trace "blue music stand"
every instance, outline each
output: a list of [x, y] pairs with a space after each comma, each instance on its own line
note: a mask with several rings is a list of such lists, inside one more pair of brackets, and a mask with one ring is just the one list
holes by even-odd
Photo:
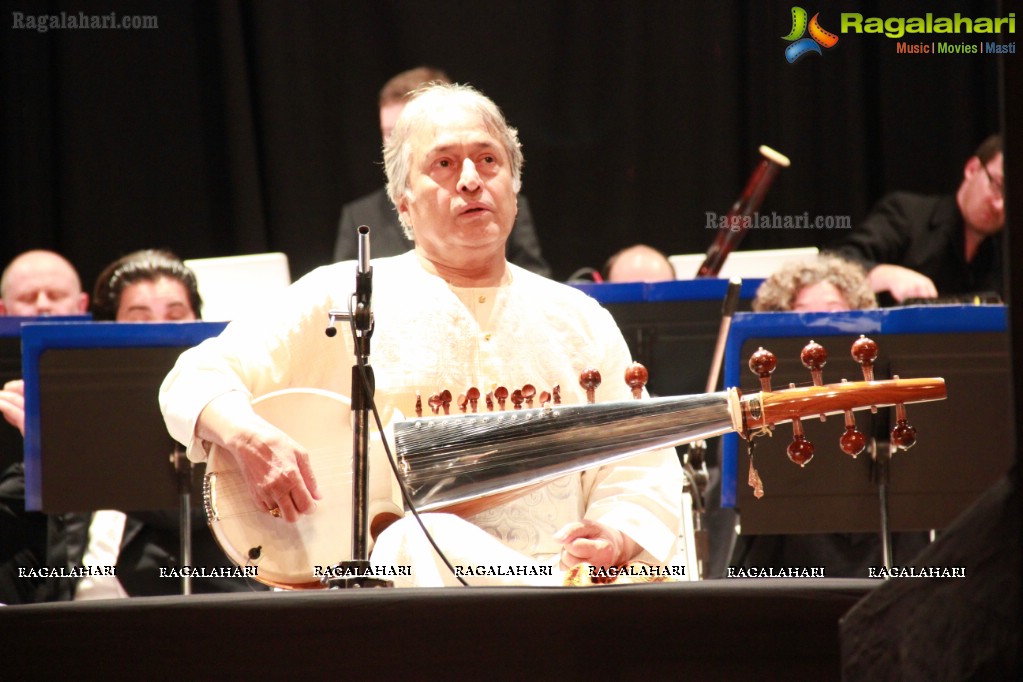
[[[880, 345], [874, 378], [945, 377], [949, 397], [944, 401], [907, 406], [909, 421], [919, 432], [915, 448], [895, 455], [890, 469], [891, 531], [914, 531], [945, 527], [1011, 466], [1013, 456], [1011, 372], [1004, 306], [935, 305], [836, 313], [740, 313], [735, 316], [725, 354], [725, 385], [759, 391], [759, 380], [748, 370], [748, 356], [761, 345], [778, 355], [778, 367], [772, 378], [772, 388], [811, 383], [809, 373], [798, 360], [801, 348], [812, 339], [826, 347], [830, 357], [824, 369], [824, 383], [862, 380], [861, 369], [850, 356], [851, 343], [864, 333]], [[790, 425], [778, 426], [773, 438], [757, 438], [754, 458], [764, 484], [765, 496], [757, 501], [746, 484], [746, 443], [733, 433], [723, 437], [722, 505], [740, 507], [742, 534], [772, 534], [876, 531], [881, 525], [877, 485], [868, 454], [852, 460], [837, 447], [843, 427], [841, 416], [831, 417], [823, 424], [816, 418], [802, 421], [808, 437], [816, 446], [815, 458], [802, 469], [788, 461], [785, 450], [792, 437]], [[870, 412], [857, 412], [858, 427], [870, 436]], [[880, 441], [887, 441], [884, 409], [876, 420]]]
[[174, 470], [168, 459], [175, 446], [163, 423], [157, 400], [158, 387], [181, 351], [219, 333], [226, 324], [199, 322], [180, 323], [34, 322], [22, 325], [23, 368], [25, 377], [26, 423], [26, 509], [57, 513], [113, 508], [127, 511], [177, 509], [178, 491]]
[[[23, 324], [39, 322], [40, 320], [53, 321], [87, 321], [92, 319], [87, 315], [48, 317], [0, 317], [0, 387], [13, 379], [22, 378], [21, 328]], [[0, 472], [5, 471], [11, 464], [24, 461], [24, 441], [19, 431], [0, 420]]]
[[[705, 392], [722, 318], [722, 308], [729, 282], [725, 279], [706, 278], [649, 283], [608, 283], [600, 284], [576, 283], [572, 285], [595, 299], [610, 312], [622, 333], [635, 360], [647, 367], [649, 374], [648, 390], [653, 394], [666, 396]], [[740, 309], [749, 309], [749, 305], [763, 279], [743, 280], [740, 292]], [[604, 381], [621, 381], [622, 377], [604, 377]]]

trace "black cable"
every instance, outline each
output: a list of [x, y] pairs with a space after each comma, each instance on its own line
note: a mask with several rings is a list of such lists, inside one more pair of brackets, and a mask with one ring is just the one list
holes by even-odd
[[684, 475], [689, 482], [692, 488], [692, 495], [696, 505], [696, 509], [697, 513], [705, 513], [705, 506], [699, 489], [695, 472], [690, 465], [686, 464], [682, 468]]

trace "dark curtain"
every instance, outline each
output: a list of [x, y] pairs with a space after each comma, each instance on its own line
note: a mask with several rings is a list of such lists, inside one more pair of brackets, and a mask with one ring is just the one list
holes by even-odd
[[[789, 64], [784, 57], [792, 1], [488, 2], [369, 0], [286, 2], [30, 2], [5, 2], [3, 38], [2, 263], [28, 247], [60, 250], [79, 267], [87, 288], [104, 264], [137, 247], [167, 247], [188, 258], [279, 250], [288, 254], [294, 278], [330, 260], [340, 206], [382, 184], [375, 94], [384, 81], [396, 72], [424, 63], [441, 66], [457, 80], [472, 83], [494, 98], [521, 132], [526, 158], [524, 193], [529, 197], [543, 248], [559, 279], [584, 265], [598, 266], [617, 248], [643, 241], [670, 253], [703, 252], [712, 240], [705, 213], [725, 214], [754, 168], [760, 143], [789, 155], [793, 165], [778, 177], [761, 210], [782, 215], [847, 216], [857, 222], [883, 193], [894, 188], [941, 193], [957, 188], [965, 160], [979, 141], [999, 127], [998, 58], [992, 55], [898, 55], [893, 40], [877, 35], [842, 34], [836, 47]], [[840, 12], [856, 10], [867, 16], [1002, 15], [997, 2], [822, 2], [806, 9], [837, 34]], [[155, 30], [20, 30], [13, 28], [15, 13], [153, 15], [159, 19]], [[836, 230], [758, 230], [747, 235], [743, 249], [829, 244], [842, 235]]]

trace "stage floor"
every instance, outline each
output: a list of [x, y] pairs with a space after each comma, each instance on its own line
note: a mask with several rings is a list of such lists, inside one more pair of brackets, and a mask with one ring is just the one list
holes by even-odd
[[339, 675], [346, 679], [676, 679], [840, 679], [839, 619], [858, 601], [882, 581], [781, 578], [577, 588], [368, 589], [151, 598], [84, 603], [58, 603], [0, 608], [0, 671], [6, 679], [50, 678], [76, 671], [107, 679], [141, 678], [146, 679], [297, 679]]

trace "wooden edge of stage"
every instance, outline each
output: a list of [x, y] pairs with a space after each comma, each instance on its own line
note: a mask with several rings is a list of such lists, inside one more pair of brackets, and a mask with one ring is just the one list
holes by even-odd
[[346, 670], [346, 677], [384, 679], [451, 679], [452, 675], [520, 679], [558, 670], [559, 679], [627, 679], [696, 674], [708, 679], [840, 678], [839, 619], [882, 581], [875, 580], [765, 578], [579, 588], [498, 588], [336, 591], [156, 597], [111, 601], [0, 607], [0, 628], [5, 652], [2, 670], [18, 679], [47, 678], [66, 670], [70, 660], [104, 676], [167, 679], [218, 674], [258, 679], [320, 675], [329, 670]]

